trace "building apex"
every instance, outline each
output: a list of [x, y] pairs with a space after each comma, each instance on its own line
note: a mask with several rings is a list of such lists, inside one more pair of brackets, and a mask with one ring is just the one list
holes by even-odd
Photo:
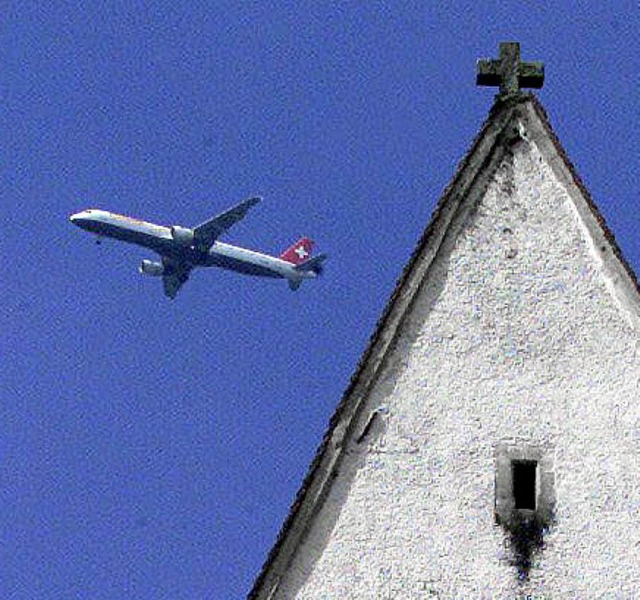
[[500, 46], [500, 55], [498, 59], [478, 59], [477, 64], [477, 73], [476, 84], [483, 86], [499, 86], [501, 95], [519, 94], [521, 87], [540, 89], [544, 84], [544, 64], [540, 62], [522, 62], [520, 54], [520, 44], [516, 42], [502, 42]]

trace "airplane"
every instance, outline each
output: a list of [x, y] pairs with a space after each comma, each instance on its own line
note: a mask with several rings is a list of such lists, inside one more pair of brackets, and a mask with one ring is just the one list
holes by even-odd
[[179, 226], [163, 226], [98, 209], [87, 209], [70, 216], [70, 221], [75, 225], [99, 236], [109, 237], [148, 248], [160, 255], [161, 261], [143, 260], [139, 268], [139, 273], [162, 278], [165, 296], [174, 299], [181, 287], [188, 279], [193, 269], [197, 267], [218, 267], [250, 275], [286, 279], [291, 290], [296, 291], [304, 280], [317, 278], [322, 272], [326, 253], [311, 257], [311, 252], [315, 242], [304, 236], [277, 257], [217, 241], [229, 228], [244, 218], [249, 210], [262, 200], [258, 196], [245, 200], [194, 228]]

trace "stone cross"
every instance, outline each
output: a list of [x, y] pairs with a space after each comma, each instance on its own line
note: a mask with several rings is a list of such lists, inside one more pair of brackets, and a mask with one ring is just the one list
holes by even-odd
[[532, 88], [542, 88], [544, 81], [544, 64], [540, 62], [521, 62], [520, 55], [520, 45], [516, 42], [505, 42], [500, 44], [500, 57], [496, 59], [481, 59], [477, 61], [477, 85], [488, 86], [499, 86], [501, 95], [517, 94], [521, 87]]

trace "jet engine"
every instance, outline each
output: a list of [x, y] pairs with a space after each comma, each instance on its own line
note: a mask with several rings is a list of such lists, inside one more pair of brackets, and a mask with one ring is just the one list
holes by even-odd
[[194, 240], [194, 231], [191, 229], [179, 226], [173, 226], [169, 229], [174, 240], [180, 244], [187, 247], [192, 245]]
[[165, 272], [165, 267], [161, 262], [157, 262], [144, 259], [139, 268], [139, 273], [152, 276], [162, 276]]

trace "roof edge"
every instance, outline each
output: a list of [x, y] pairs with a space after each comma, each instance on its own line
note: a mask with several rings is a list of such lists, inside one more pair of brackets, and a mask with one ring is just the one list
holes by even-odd
[[[531, 100], [534, 95], [523, 93], [516, 96], [497, 97], [483, 125], [459, 165], [450, 184], [446, 187], [435, 207], [430, 220], [402, 272], [380, 318], [377, 323], [344, 394], [331, 419], [313, 460], [275, 542], [248, 596], [248, 600], [273, 598], [277, 590], [281, 577], [304, 537], [309, 525], [323, 504], [327, 485], [339, 465], [343, 440], [348, 434], [357, 415], [365, 393], [375, 381], [386, 354], [394, 342], [404, 316], [416, 293], [415, 285], [411, 294], [407, 282], [426, 275], [467, 192], [473, 187], [484, 189], [501, 158], [504, 135], [510, 135], [505, 129], [518, 106]], [[425, 254], [429, 255], [426, 261], [417, 260]], [[415, 268], [422, 262], [422, 269]], [[293, 529], [297, 530], [293, 540]]]
[[[607, 262], [606, 257], [606, 248], [601, 242], [606, 242], [610, 248], [620, 269], [619, 273], [623, 278], [614, 277], [613, 285], [616, 291], [628, 300], [625, 308], [629, 313], [634, 325], [640, 329], [640, 285], [637, 274], [626, 259], [604, 217], [578, 173], [576, 168], [569, 158], [557, 135], [551, 126], [546, 110], [534, 95], [531, 104], [555, 150], [570, 178], [570, 183], [575, 186], [580, 195], [584, 199], [587, 212], [580, 215], [597, 243], [603, 262]], [[609, 262], [609, 270], [612, 266]], [[618, 270], [613, 266], [614, 271]]]

